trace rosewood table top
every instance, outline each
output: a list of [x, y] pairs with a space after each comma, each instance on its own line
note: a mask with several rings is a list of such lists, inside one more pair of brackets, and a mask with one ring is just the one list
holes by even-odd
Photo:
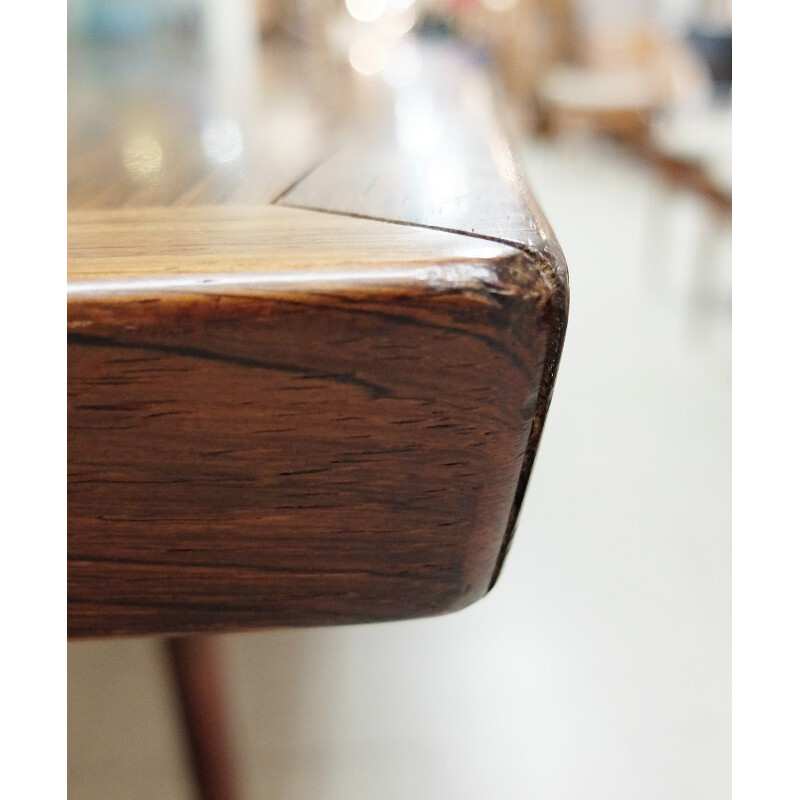
[[193, 632], [399, 619], [456, 610], [482, 596], [494, 584], [509, 545], [548, 407], [565, 331], [568, 299], [567, 270], [559, 246], [528, 191], [503, 130], [486, 71], [470, 52], [419, 42], [416, 67], [368, 80], [305, 50], [268, 40], [261, 51], [237, 63], [220, 65], [190, 49], [84, 50], [70, 54], [68, 174], [68, 494], [69, 629], [72, 636]]

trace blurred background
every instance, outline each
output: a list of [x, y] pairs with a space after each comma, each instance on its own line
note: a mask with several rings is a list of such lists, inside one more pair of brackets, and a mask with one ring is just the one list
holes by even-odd
[[[569, 265], [572, 298], [566, 343], [551, 410], [511, 552], [499, 583], [488, 597], [454, 616], [382, 625], [222, 636], [233, 737], [243, 798], [586, 800], [711, 800], [730, 796], [730, 595], [731, 13], [729, 0], [169, 0], [70, 0], [68, 19], [71, 53], [97, 42], [130, 51], [157, 37], [192, 42], [223, 64], [279, 39], [324, 56], [361, 82], [398, 82], [419, 66], [414, 51], [421, 39], [462, 40], [492, 69], [529, 182], [562, 244]], [[167, 665], [158, 640], [128, 640], [69, 644], [69, 789], [72, 799], [191, 798], [191, 784]]]

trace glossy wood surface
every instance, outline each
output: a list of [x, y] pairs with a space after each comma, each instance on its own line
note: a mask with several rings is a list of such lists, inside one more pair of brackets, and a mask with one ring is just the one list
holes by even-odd
[[68, 107], [68, 204], [70, 210], [232, 204], [267, 204], [328, 153], [334, 143], [346, 96], [329, 91], [335, 76], [313, 51], [274, 40], [261, 50], [219, 54], [187, 43], [157, 40], [103, 46], [74, 43], [69, 52]]
[[[557, 243], [528, 195], [495, 119], [482, 70], [461, 53], [423, 50], [425, 88], [437, 101], [417, 103], [413, 88], [354, 81], [338, 68], [320, 71], [329, 87], [321, 104], [318, 89], [273, 66], [296, 58], [281, 47], [258, 55], [247, 114], [218, 124], [239, 154], [220, 165], [221, 144], [203, 149], [204, 115], [185, 112], [191, 99], [212, 97], [207, 71], [179, 79], [169, 104], [151, 66], [127, 88], [110, 72], [89, 71], [71, 84], [69, 260], [69, 616], [72, 635], [220, 630], [397, 619], [455, 610], [485, 594], [497, 576], [513, 530], [549, 402], [566, 324], [567, 274]], [[298, 140], [267, 135], [289, 102], [325, 123]], [[141, 146], [137, 162], [123, 143], [135, 128]]]
[[151, 286], [189, 286], [197, 289], [217, 283], [245, 285], [260, 281], [268, 285], [332, 282], [388, 283], [393, 282], [448, 281], [455, 282], [487, 273], [482, 265], [493, 259], [513, 257], [518, 251], [490, 240], [468, 238], [441, 231], [283, 207], [254, 205], [250, 206], [195, 207], [171, 209], [155, 208], [78, 211], [69, 213], [69, 259], [68, 274], [70, 299], [75, 301], [92, 294], [120, 291], [142, 291]]

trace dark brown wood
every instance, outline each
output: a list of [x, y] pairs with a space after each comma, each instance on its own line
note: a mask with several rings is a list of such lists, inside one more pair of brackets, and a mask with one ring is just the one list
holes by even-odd
[[198, 797], [204, 800], [237, 800], [235, 772], [224, 694], [224, 672], [218, 640], [210, 636], [169, 637], [165, 643], [177, 691], [188, 753]]
[[[494, 117], [486, 80], [459, 55], [443, 54], [422, 72], [429, 88], [438, 74], [446, 87], [410, 111], [410, 122], [391, 110], [400, 98], [371, 87], [353, 113], [348, 141], [275, 195], [277, 204], [231, 204], [235, 186], [217, 204], [204, 179], [188, 195], [177, 187], [153, 186], [154, 208], [127, 189], [103, 209], [95, 178], [75, 173], [76, 209], [70, 216], [69, 393], [69, 623], [72, 636], [228, 630], [280, 625], [314, 625], [398, 619], [457, 610], [485, 594], [495, 581], [511, 539], [551, 396], [565, 330], [568, 292], [565, 264], [557, 243], [527, 191]], [[415, 147], [414, 126], [440, 132], [434, 148]], [[197, 171], [182, 168], [157, 180], [182, 182]], [[83, 170], [104, 168], [87, 155]]]

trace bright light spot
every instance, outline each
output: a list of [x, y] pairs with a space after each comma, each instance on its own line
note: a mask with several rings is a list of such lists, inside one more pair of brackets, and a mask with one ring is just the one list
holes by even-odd
[[388, 61], [389, 55], [387, 47], [381, 40], [370, 37], [366, 37], [355, 40], [349, 49], [349, 61], [354, 70], [365, 76], [376, 75], [384, 69]]
[[442, 136], [442, 130], [440, 120], [430, 98], [417, 96], [411, 94], [398, 97], [395, 109], [398, 140], [404, 148], [423, 154], [432, 152], [439, 142]]
[[386, 8], [386, 0], [346, 0], [346, 7], [351, 16], [358, 21], [365, 22], [370, 22], [378, 19], [384, 12]]
[[412, 8], [408, 9], [386, 15], [381, 21], [381, 31], [390, 36], [400, 37], [409, 32], [413, 27], [417, 20], [417, 14], [416, 10]]
[[481, 4], [488, 9], [495, 12], [503, 12], [508, 11], [516, 7], [518, 0], [480, 0]]
[[123, 163], [127, 171], [136, 178], [143, 179], [155, 174], [161, 169], [163, 161], [163, 153], [159, 142], [152, 136], [148, 134], [130, 136], [123, 144], [121, 152]]
[[237, 124], [229, 120], [210, 120], [203, 128], [201, 138], [203, 150], [207, 158], [219, 164], [227, 164], [237, 159], [243, 152], [242, 136]]

